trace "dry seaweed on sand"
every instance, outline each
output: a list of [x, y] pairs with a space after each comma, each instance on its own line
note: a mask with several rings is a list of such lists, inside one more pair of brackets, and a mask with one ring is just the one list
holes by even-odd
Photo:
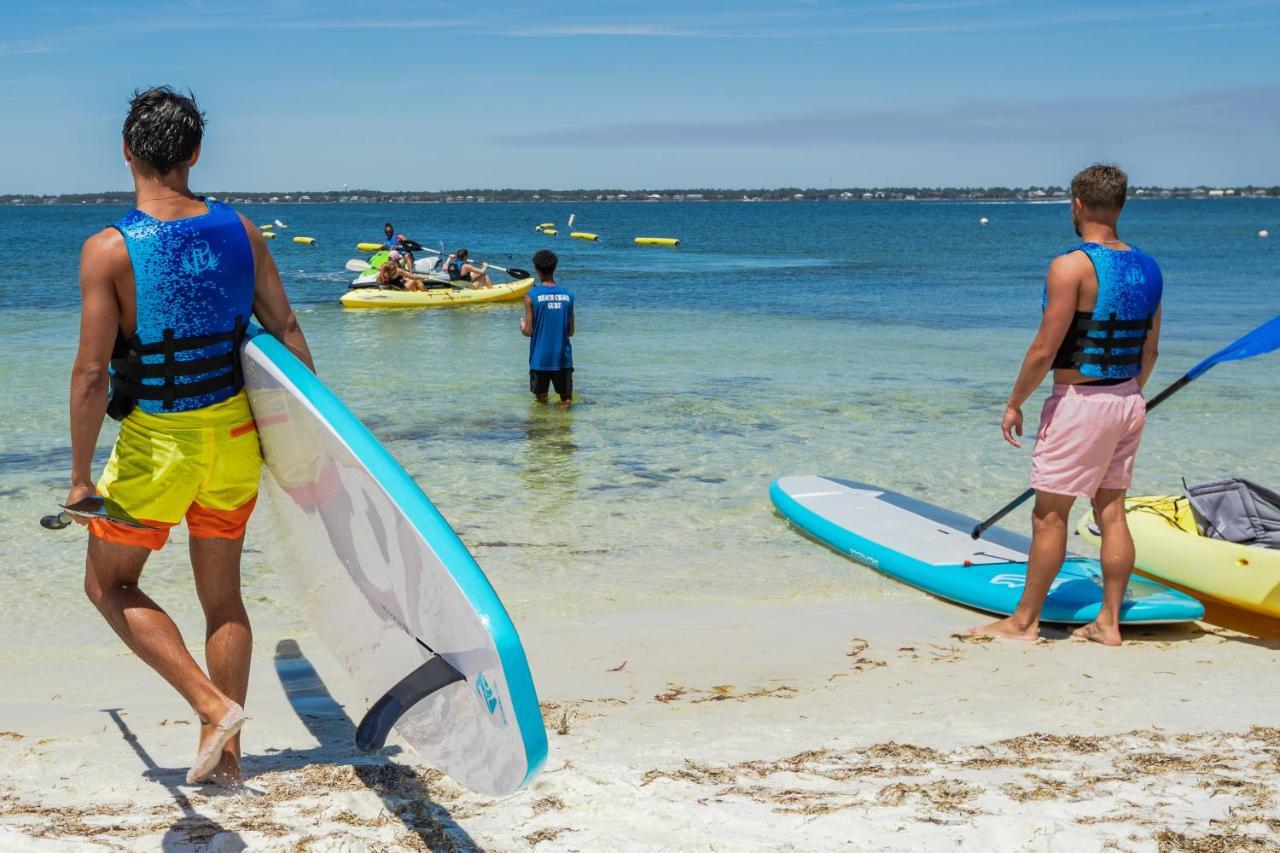
[[886, 661], [865, 657], [865, 653], [869, 650], [870, 644], [867, 640], [859, 638], [852, 638], [850, 642], [850, 649], [845, 655], [851, 659], [851, 665], [854, 670], [860, 672], [866, 669], [882, 667], [887, 665]]
[[744, 692], [736, 692], [735, 686], [731, 684], [713, 685], [710, 689], [698, 688], [689, 688], [674, 684], [668, 684], [668, 690], [654, 696], [654, 701], [667, 704], [686, 697], [691, 705], [709, 702], [734, 701], [744, 701], [760, 698], [776, 698], [789, 699], [799, 695], [799, 690], [790, 686], [762, 687]]
[[686, 688], [673, 684], [668, 684], [667, 689], [664, 693], [658, 694], [654, 696], [654, 700], [661, 703], [669, 703], [685, 694]]
[[936, 781], [919, 783], [897, 782], [891, 783], [880, 789], [876, 796], [876, 802], [881, 805], [893, 807], [901, 805], [911, 799], [919, 800], [920, 804], [945, 812], [958, 812], [973, 813], [974, 809], [964, 805], [984, 790], [980, 787], [952, 779], [941, 779]]
[[1224, 831], [1201, 835], [1179, 832], [1169, 829], [1162, 829], [1153, 834], [1159, 853], [1274, 853], [1280, 849], [1280, 844], [1275, 838], [1241, 833], [1228, 829]]
[[530, 847], [536, 847], [539, 843], [554, 841], [567, 832], [574, 832], [573, 828], [565, 827], [549, 827], [537, 830], [529, 834], [524, 836], [524, 840], [528, 843]]

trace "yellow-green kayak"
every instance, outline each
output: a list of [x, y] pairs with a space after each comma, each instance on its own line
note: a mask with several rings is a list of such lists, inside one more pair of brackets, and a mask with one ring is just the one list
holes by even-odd
[[[1136, 568], [1146, 575], [1178, 585], [1192, 592], [1241, 608], [1273, 617], [1280, 617], [1280, 551], [1204, 537], [1198, 531], [1189, 501], [1181, 496], [1132, 497], [1126, 501], [1127, 517], [1136, 547]], [[1101, 541], [1090, 512], [1079, 523], [1077, 530], [1087, 540], [1096, 545]]]

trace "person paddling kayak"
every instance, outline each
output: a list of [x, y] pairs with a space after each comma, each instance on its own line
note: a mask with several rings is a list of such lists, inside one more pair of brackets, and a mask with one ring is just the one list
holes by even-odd
[[1036, 495], [1032, 519], [1033, 534], [1025, 586], [1015, 612], [1005, 619], [971, 629], [970, 634], [1035, 640], [1043, 603], [1065, 558], [1068, 515], [1077, 498], [1090, 499], [1102, 538], [1103, 601], [1096, 620], [1075, 630], [1073, 635], [1112, 646], [1122, 643], [1118, 622], [1135, 556], [1124, 504], [1145, 422], [1146, 407], [1142, 391], [1157, 361], [1161, 318], [1162, 273], [1154, 258], [1118, 237], [1117, 224], [1127, 193], [1127, 175], [1116, 166], [1093, 165], [1074, 176], [1071, 186], [1071, 219], [1082, 242], [1052, 261], [1046, 278], [1041, 326], [1027, 353], [1004, 412], [1002, 427], [1004, 439], [1017, 448], [1023, 431], [1022, 405], [1053, 369], [1054, 389], [1043, 406], [1032, 459], [1031, 485]]
[[460, 247], [457, 252], [448, 256], [446, 263], [446, 269], [451, 281], [468, 281], [476, 289], [493, 287], [493, 283], [487, 272], [489, 264], [486, 262], [479, 266], [472, 265], [469, 260], [469, 250]]
[[[251, 315], [310, 367], [311, 356], [260, 230], [225, 204], [196, 197], [188, 187], [189, 171], [200, 157], [204, 117], [193, 98], [161, 86], [134, 94], [123, 128], [124, 154], [135, 184], [136, 209], [85, 242], [80, 265], [82, 308], [79, 346], [71, 378], [70, 411], [72, 466], [68, 506], [99, 493], [149, 529], [133, 528], [105, 519], [90, 520], [84, 586], [89, 598], [128, 647], [178, 691], [198, 715], [201, 725], [196, 759], [187, 776], [188, 783], [239, 780], [239, 729], [244, 723], [252, 635], [240, 591], [240, 563], [245, 527], [256, 502], [262, 457], [239, 366], [239, 347]], [[138, 585], [149, 554], [164, 547], [170, 528], [186, 518], [196, 591], [205, 614], [207, 676], [190, 654], [175, 623]], [[113, 452], [96, 487], [91, 474], [95, 445], [107, 413], [123, 422]]]

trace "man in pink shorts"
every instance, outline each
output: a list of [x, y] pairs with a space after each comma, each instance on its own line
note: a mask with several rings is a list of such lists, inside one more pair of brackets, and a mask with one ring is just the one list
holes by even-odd
[[1054, 389], [1043, 407], [1034, 450], [1031, 483], [1036, 492], [1026, 584], [1015, 612], [1005, 619], [971, 629], [972, 634], [1036, 640], [1042, 606], [1065, 557], [1069, 514], [1077, 497], [1091, 500], [1102, 538], [1103, 602], [1096, 621], [1075, 630], [1073, 635], [1108, 645], [1120, 645], [1119, 617], [1134, 559], [1134, 548], [1123, 507], [1145, 421], [1145, 403], [1141, 392], [1156, 363], [1161, 313], [1162, 277], [1155, 259], [1117, 237], [1117, 222], [1127, 194], [1127, 175], [1115, 166], [1093, 165], [1074, 176], [1071, 187], [1072, 222], [1082, 242], [1052, 261], [1046, 278], [1041, 326], [1025, 357], [1002, 419], [1004, 439], [1017, 448], [1023, 431], [1022, 405], [1053, 369]]

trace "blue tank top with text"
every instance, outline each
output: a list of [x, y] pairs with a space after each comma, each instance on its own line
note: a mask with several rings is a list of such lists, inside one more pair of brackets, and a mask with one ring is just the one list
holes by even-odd
[[529, 366], [531, 370], [546, 371], [555, 371], [573, 367], [571, 338], [569, 332], [573, 317], [574, 296], [571, 292], [562, 287], [540, 284], [528, 291], [533, 310], [533, 325], [530, 340], [530, 351]]

